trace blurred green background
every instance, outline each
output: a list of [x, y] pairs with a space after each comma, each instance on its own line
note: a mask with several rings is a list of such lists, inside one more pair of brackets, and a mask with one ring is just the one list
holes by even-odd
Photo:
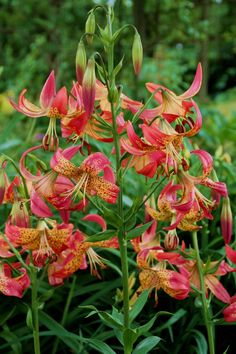
[[[149, 81], [162, 84], [179, 93], [188, 88], [193, 78], [197, 63], [201, 61], [204, 73], [203, 85], [197, 100], [203, 114], [203, 129], [196, 140], [201, 147], [216, 155], [216, 165], [220, 166], [218, 171], [235, 190], [235, 167], [232, 163], [236, 152], [235, 142], [236, 138], [236, 68], [235, 64], [236, 44], [236, 0], [165, 0], [159, 1], [125, 0], [101, 1], [81, 0], [77, 1], [69, 0], [44, 0], [37, 2], [30, 0], [0, 0], [0, 65], [1, 69], [0, 84], [0, 150], [16, 156], [28, 145], [33, 144], [37, 133], [45, 132], [47, 118], [38, 119], [32, 136], [31, 131], [33, 120], [13, 111], [8, 102], [8, 96], [16, 98], [23, 88], [28, 88], [27, 96], [37, 102], [43, 84], [51, 70], [55, 70], [58, 87], [64, 84], [68, 89], [75, 78], [75, 55], [79, 39], [83, 33], [88, 11], [96, 4], [109, 4], [114, 6], [116, 18], [114, 24], [116, 28], [128, 23], [134, 24], [139, 30], [143, 43], [145, 56], [141, 74], [138, 79], [133, 75], [131, 56], [133, 33], [127, 30], [116, 47], [116, 58], [117, 64], [124, 54], [124, 68], [118, 78], [118, 83], [122, 84], [126, 93], [135, 99], [146, 99], [147, 93], [144, 84]], [[97, 24], [104, 26], [104, 12], [96, 11]], [[95, 39], [93, 46], [87, 49], [89, 53], [101, 49]], [[228, 169], [225, 173], [225, 164]]]

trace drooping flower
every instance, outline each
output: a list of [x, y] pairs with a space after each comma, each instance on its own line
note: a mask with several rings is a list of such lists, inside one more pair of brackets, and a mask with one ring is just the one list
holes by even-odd
[[128, 139], [121, 138], [120, 142], [123, 149], [131, 154], [131, 162], [129, 159], [124, 163], [128, 163], [130, 167], [134, 166], [137, 173], [142, 174], [148, 177], [152, 178], [155, 174], [157, 170], [158, 166], [165, 162], [166, 158], [165, 152], [161, 151], [158, 143], [154, 144], [149, 143], [148, 141], [140, 138], [138, 136], [135, 132], [131, 122], [129, 120], [127, 123], [127, 131]]
[[[48, 270], [49, 281], [51, 285], [58, 285], [63, 283], [64, 278], [66, 278], [78, 270], [86, 269], [88, 267], [86, 258], [88, 258], [91, 270], [91, 274], [99, 276], [97, 269], [97, 264], [104, 269], [105, 266], [101, 257], [94, 251], [94, 247], [97, 248], [118, 248], [118, 241], [116, 236], [108, 240], [92, 242], [89, 241], [87, 236], [79, 230], [76, 230], [71, 239], [68, 243], [68, 248], [62, 252], [59, 256], [56, 261], [50, 264]], [[100, 225], [103, 231], [107, 230], [106, 229], [106, 222], [100, 215], [90, 214], [85, 217], [82, 220], [92, 221]]]
[[10, 102], [15, 109], [19, 112], [25, 115], [30, 117], [35, 118], [46, 116], [50, 119], [48, 129], [43, 139], [43, 146], [45, 150], [55, 151], [58, 146], [58, 139], [56, 131], [56, 119], [60, 118], [67, 114], [67, 101], [68, 103], [67, 91], [65, 87], [63, 87], [56, 93], [56, 88], [54, 71], [52, 71], [46, 81], [41, 91], [40, 96], [40, 106], [35, 105], [24, 97], [28, 89], [24, 89], [19, 96], [18, 103], [15, 103], [11, 98]]
[[224, 320], [227, 322], [236, 322], [236, 295], [235, 295], [230, 298], [230, 305], [223, 310]]
[[[156, 117], [161, 116], [170, 123], [174, 121], [179, 117], [186, 117], [187, 114], [191, 112], [191, 108], [193, 107], [193, 101], [189, 101], [189, 99], [196, 95], [199, 91], [201, 86], [202, 80], [202, 68], [200, 62], [197, 67], [196, 73], [193, 81], [191, 85], [187, 91], [182, 94], [178, 96], [172, 91], [167, 88], [163, 86], [152, 83], [147, 83], [146, 86], [149, 92], [154, 93], [154, 97], [160, 105], [158, 107], [151, 109], [146, 109], [140, 114], [140, 118], [150, 121]], [[138, 112], [133, 106], [128, 107], [134, 112]]]
[[[118, 195], [119, 189], [115, 184], [115, 177], [113, 172], [110, 166], [110, 162], [106, 156], [99, 152], [92, 154], [85, 159], [82, 164], [78, 167], [67, 159], [63, 153], [63, 149], [58, 149], [51, 160], [51, 166], [53, 170], [59, 174], [71, 179], [76, 183], [69, 193], [69, 195], [78, 195], [79, 193], [83, 193], [84, 197], [87, 192], [90, 195], [98, 195], [102, 199], [110, 203], [115, 203]], [[98, 175], [103, 171], [103, 176]]]
[[[225, 261], [219, 262], [214, 261], [203, 265], [204, 281], [206, 294], [207, 296], [209, 290], [214, 294], [216, 298], [225, 303], [230, 303], [230, 296], [228, 292], [217, 277], [222, 276], [230, 272], [234, 272], [236, 270], [228, 265]], [[200, 289], [200, 279], [197, 265], [195, 260], [187, 260], [183, 266], [189, 273], [190, 281], [197, 289]]]
[[[7, 296], [15, 296], [21, 298], [22, 298], [24, 290], [27, 289], [30, 285], [30, 280], [28, 275], [25, 269], [21, 267], [22, 266], [18, 263], [13, 264], [15, 263], [11, 264], [11, 266], [7, 264], [0, 264], [0, 292]], [[15, 270], [21, 274], [16, 277], [12, 277], [13, 270]]]
[[9, 223], [6, 224], [5, 231], [6, 235], [10, 241], [14, 242], [15, 245], [20, 246], [25, 250], [29, 250], [36, 251], [36, 259], [43, 257], [50, 258], [55, 254], [59, 254], [62, 250], [66, 248], [66, 243], [70, 238], [72, 231], [73, 227], [72, 223], [67, 225], [63, 224], [59, 225], [54, 221], [49, 221], [39, 220], [37, 224], [36, 228], [30, 228], [18, 227]]

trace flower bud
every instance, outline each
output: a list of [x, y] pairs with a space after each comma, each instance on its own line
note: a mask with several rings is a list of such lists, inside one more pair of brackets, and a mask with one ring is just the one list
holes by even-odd
[[170, 250], [174, 250], [178, 247], [179, 243], [179, 239], [176, 232], [176, 229], [172, 230], [170, 230], [166, 235], [165, 237], [164, 244], [165, 249]]
[[93, 12], [91, 12], [88, 17], [85, 26], [85, 31], [87, 35], [86, 38], [88, 43], [91, 44], [93, 40], [93, 35], [95, 32], [95, 28], [96, 24], [95, 20], [95, 16]]
[[134, 37], [134, 39], [132, 49], [132, 57], [134, 70], [136, 75], [139, 75], [141, 69], [143, 57], [143, 49], [141, 39], [139, 34], [136, 30]]
[[4, 162], [0, 168], [0, 206], [3, 202], [6, 188], [7, 176], [6, 178], [5, 167], [4, 169], [5, 165]]
[[15, 201], [12, 206], [12, 208], [10, 216], [10, 220], [11, 224], [16, 225], [16, 226], [25, 228], [29, 227], [29, 224], [30, 220], [28, 211], [26, 207], [25, 203], [24, 203], [20, 201]]
[[95, 87], [96, 83], [95, 68], [95, 62], [94, 58], [90, 58], [88, 61], [87, 67], [83, 78], [82, 87], [82, 92], [84, 107], [86, 112], [89, 117], [92, 113], [94, 108], [95, 96]]
[[223, 199], [223, 202], [221, 216], [221, 228], [223, 237], [226, 244], [230, 243], [232, 234], [232, 225], [233, 221], [231, 208], [230, 205], [230, 201], [228, 197], [227, 197]]
[[79, 84], [82, 84], [82, 82], [84, 74], [86, 68], [87, 60], [86, 53], [83, 41], [81, 40], [78, 45], [77, 51], [76, 54], [76, 74], [77, 80]]

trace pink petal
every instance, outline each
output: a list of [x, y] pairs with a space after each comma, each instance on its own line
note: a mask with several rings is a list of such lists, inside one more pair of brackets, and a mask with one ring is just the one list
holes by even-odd
[[9, 100], [14, 109], [15, 109], [19, 112], [27, 116], [34, 118], [42, 117], [47, 115], [47, 110], [44, 109], [37, 106], [33, 104], [24, 97], [24, 96], [27, 91], [25, 88], [20, 94], [19, 97], [18, 104], [17, 104], [11, 99]]
[[189, 89], [181, 95], [180, 94], [179, 98], [186, 99], [190, 98], [196, 95], [199, 91], [201, 87], [202, 81], [202, 67], [200, 62], [197, 67], [196, 73], [193, 81]]
[[233, 263], [236, 264], [236, 251], [232, 249], [229, 245], [226, 244], [225, 247], [226, 251], [226, 255], [229, 260]]
[[55, 98], [54, 98], [52, 103], [51, 106], [53, 108], [57, 108], [60, 114], [65, 115], [67, 114], [67, 103], [68, 99], [67, 95], [67, 91], [65, 87], [62, 87], [57, 93]]
[[210, 274], [207, 274], [205, 277], [205, 282], [207, 286], [216, 297], [220, 300], [225, 303], [230, 303], [230, 296], [228, 292], [216, 277]]
[[53, 214], [47, 205], [43, 200], [34, 189], [33, 191], [32, 189], [30, 201], [30, 205], [32, 213], [39, 217], [52, 217], [53, 215]]
[[94, 170], [98, 173], [104, 169], [105, 167], [109, 166], [111, 162], [109, 160], [105, 155], [99, 152], [92, 154], [86, 158], [83, 162], [83, 165], [91, 167]]
[[105, 231], [107, 227], [106, 224], [105, 220], [100, 216], [96, 214], [89, 214], [83, 218], [81, 219], [83, 220], [97, 223], [98, 224], [101, 226], [103, 231]]
[[40, 96], [40, 104], [42, 108], [46, 109], [50, 108], [53, 99], [56, 95], [56, 88], [54, 71], [52, 71], [48, 77], [42, 89]]
[[42, 148], [42, 145], [40, 145], [31, 148], [27, 150], [22, 154], [19, 165], [20, 165], [20, 170], [23, 176], [27, 179], [31, 181], [37, 181], [40, 177], [41, 176], [36, 176], [32, 174], [26, 169], [25, 164], [25, 160], [28, 154], [33, 151], [38, 149]]

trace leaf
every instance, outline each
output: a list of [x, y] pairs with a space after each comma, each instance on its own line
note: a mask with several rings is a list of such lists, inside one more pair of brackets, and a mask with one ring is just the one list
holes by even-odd
[[97, 233], [93, 235], [92, 235], [89, 237], [87, 239], [88, 242], [95, 242], [100, 241], [107, 240], [115, 236], [117, 232], [116, 230], [105, 230], [107, 231]]
[[88, 344], [95, 349], [96, 349], [100, 352], [104, 354], [116, 354], [115, 351], [112, 350], [112, 348], [102, 341], [97, 339], [89, 339]]
[[31, 329], [32, 331], [33, 329], [33, 323], [32, 312], [31, 308], [28, 308], [27, 314], [26, 317], [26, 321], [27, 327]]
[[197, 330], [193, 330], [190, 332], [194, 333], [194, 336], [193, 336], [197, 343], [198, 350], [198, 354], [206, 354], [208, 351], [208, 345], [204, 335], [199, 331]]
[[59, 338], [70, 348], [76, 352], [74, 353], [80, 353], [79, 344], [80, 341], [86, 341], [86, 339], [68, 331], [61, 326], [61, 325], [48, 315], [40, 310], [39, 315], [39, 319], [41, 324], [42, 324], [53, 332], [55, 336]]
[[151, 221], [139, 227], [137, 227], [127, 233], [127, 240], [130, 240], [139, 236], [149, 228], [153, 222], [154, 221]]
[[[0, 317], [0, 325], [3, 326], [8, 319], [11, 318], [11, 317], [14, 313], [16, 309], [16, 306], [14, 306], [9, 312], [9, 310], [5, 313], [3, 313]], [[2, 311], [0, 312], [3, 312], [3, 308]]]
[[120, 61], [116, 66], [113, 71], [114, 78], [117, 74], [118, 74], [121, 69], [123, 65], [124, 55], [123, 55], [122, 59]]
[[21, 343], [16, 340], [18, 339], [17, 335], [16, 335], [9, 330], [8, 326], [4, 325], [3, 328], [4, 330], [0, 332], [0, 337], [4, 339], [8, 344], [9, 342], [9, 347], [10, 345], [12, 349], [14, 354], [21, 354], [22, 352], [22, 347]]
[[146, 303], [148, 298], [149, 292], [150, 291], [146, 290], [142, 292], [142, 293], [138, 298], [135, 303], [130, 312], [130, 322], [132, 322], [139, 314], [142, 310]]
[[158, 327], [158, 332], [171, 326], [176, 322], [187, 313], [186, 312], [184, 309], [179, 309], [170, 319], [161, 326]]
[[141, 326], [140, 325], [137, 329], [138, 334], [140, 335], [145, 333], [149, 331], [149, 330], [153, 325], [157, 317], [157, 314], [153, 316], [151, 320], [150, 320], [145, 324]]
[[139, 343], [134, 350], [132, 354], [144, 354], [149, 353], [151, 349], [152, 349], [160, 342], [161, 338], [157, 336], [151, 336], [147, 338], [146, 338]]
[[135, 330], [131, 329], [128, 328], [127, 330], [126, 328], [123, 334], [123, 339], [125, 344], [126, 342], [127, 347], [126, 349], [129, 354], [132, 351], [133, 345], [137, 339], [139, 335]]
[[89, 306], [79, 306], [79, 308], [91, 309], [92, 310], [87, 317], [95, 314], [96, 312], [100, 318], [101, 319], [102, 319], [105, 324], [113, 328], [116, 328], [120, 330], [123, 330], [123, 323], [115, 318], [110, 314], [104, 311], [98, 311], [96, 307], [92, 305], [87, 305]]

